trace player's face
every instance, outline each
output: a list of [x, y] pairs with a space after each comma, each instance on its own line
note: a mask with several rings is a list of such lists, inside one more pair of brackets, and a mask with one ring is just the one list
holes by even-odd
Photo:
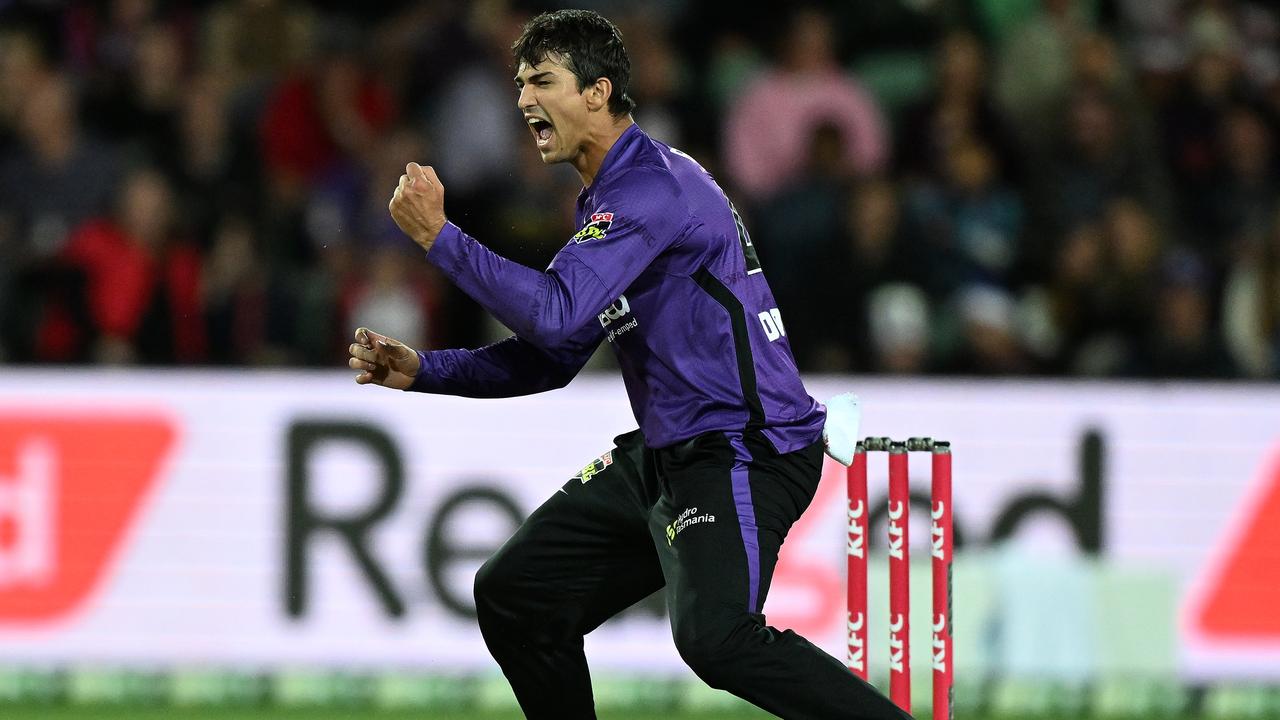
[[586, 138], [588, 111], [584, 93], [579, 91], [576, 77], [563, 63], [561, 58], [551, 56], [533, 67], [521, 62], [515, 81], [519, 92], [518, 105], [544, 163], [572, 161], [581, 151]]

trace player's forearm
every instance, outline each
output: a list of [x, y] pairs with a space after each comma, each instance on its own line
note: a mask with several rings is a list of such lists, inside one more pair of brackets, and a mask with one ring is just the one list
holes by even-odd
[[559, 361], [544, 355], [516, 338], [509, 339], [475, 350], [454, 349], [419, 353], [420, 369], [410, 390], [421, 392], [479, 398], [512, 397], [533, 394], [563, 387], [572, 379], [582, 364], [576, 358]]
[[427, 257], [460, 288], [520, 337], [544, 349], [557, 349], [609, 302], [602, 284], [592, 271], [576, 259], [566, 258], [550, 272], [541, 272], [503, 258], [464, 233], [450, 222], [440, 233]]

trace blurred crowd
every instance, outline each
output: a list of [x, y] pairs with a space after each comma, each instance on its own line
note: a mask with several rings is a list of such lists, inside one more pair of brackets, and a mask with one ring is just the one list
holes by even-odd
[[[1280, 378], [1280, 14], [1270, 4], [1238, 0], [876, 0], [742, 7], [728, 17], [721, 2], [582, 0], [619, 23], [631, 55], [636, 119], [649, 134], [692, 155], [716, 176], [740, 210], [777, 296], [798, 363], [810, 372], [1180, 378]], [[477, 346], [504, 331], [432, 269], [390, 220], [385, 206], [408, 159], [433, 164], [446, 185], [449, 217], [502, 255], [541, 269], [570, 235], [578, 177], [569, 167], [543, 167], [516, 109], [509, 47], [527, 18], [559, 4], [500, 0], [365, 3], [228, 0], [207, 3], [116, 0], [98, 3], [0, 2], [0, 363], [343, 366], [351, 329], [365, 324], [420, 348]]]

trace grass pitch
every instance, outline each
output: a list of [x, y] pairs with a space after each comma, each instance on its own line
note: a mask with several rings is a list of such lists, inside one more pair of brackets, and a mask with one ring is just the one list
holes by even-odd
[[[0, 704], [0, 718], [7, 720], [523, 720], [523, 715], [516, 711], [490, 711], [474, 710], [442, 712], [438, 710], [386, 710], [358, 708], [187, 708], [168, 706], [138, 707], [125, 706]], [[754, 709], [744, 709], [724, 712], [687, 712], [659, 713], [660, 720], [763, 720], [774, 716]], [[599, 720], [655, 720], [655, 711], [600, 710]], [[959, 720], [1015, 720], [1010, 717], [970, 718], [958, 715]], [[1036, 720], [1069, 720], [1065, 717], [1036, 716]], [[1160, 720], [1195, 720], [1190, 717], [1169, 717]], [[1229, 717], [1215, 715], [1213, 720], [1237, 720]], [[917, 715], [918, 720], [929, 720], [927, 713]], [[1110, 715], [1107, 720], [1124, 720]], [[1145, 720], [1152, 716], [1141, 716]]]

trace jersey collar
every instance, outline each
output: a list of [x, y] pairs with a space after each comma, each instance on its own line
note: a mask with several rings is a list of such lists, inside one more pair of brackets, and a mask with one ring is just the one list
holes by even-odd
[[619, 167], [624, 167], [629, 164], [641, 143], [641, 139], [647, 137], [635, 122], [626, 128], [607, 152], [591, 185], [583, 188], [580, 194], [580, 200], [589, 197], [594, 189], [601, 186], [603, 180]]

